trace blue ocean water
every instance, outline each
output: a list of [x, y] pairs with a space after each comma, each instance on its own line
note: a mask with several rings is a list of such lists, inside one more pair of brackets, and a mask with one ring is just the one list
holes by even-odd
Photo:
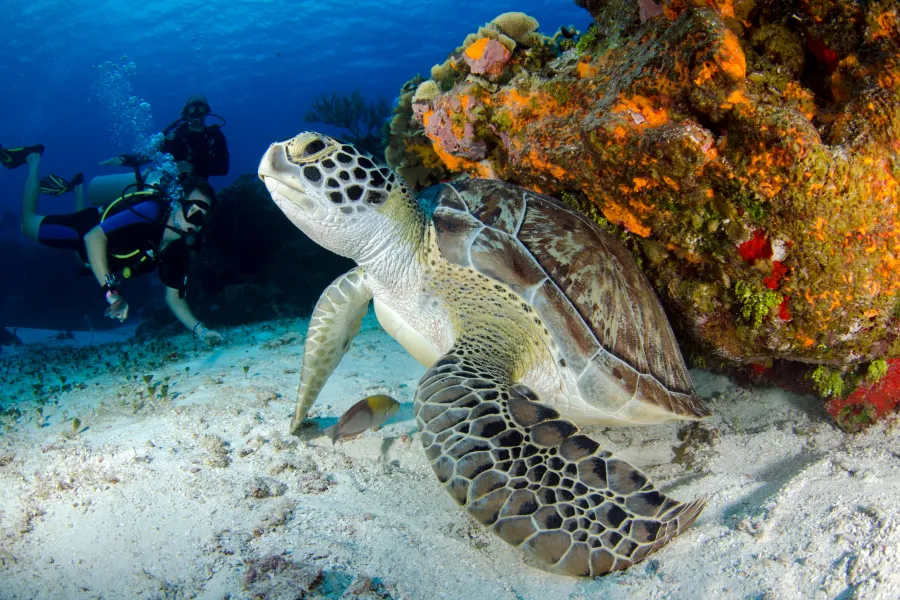
[[[228, 120], [225, 131], [231, 153], [230, 176], [211, 181], [219, 188], [243, 173], [254, 172], [261, 154], [272, 140], [289, 136], [305, 128], [324, 128], [302, 122], [311, 100], [324, 92], [360, 90], [368, 98], [395, 99], [402, 84], [417, 73], [427, 74], [472, 31], [502, 12], [523, 11], [539, 19], [541, 32], [551, 36], [559, 26], [573, 24], [583, 31], [591, 21], [588, 13], [569, 0], [483, 1], [465, 0], [381, 1], [317, 0], [211, 0], [201, 3], [184, 0], [115, 1], [111, 0], [4, 0], [0, 29], [0, 144], [9, 147], [42, 143], [47, 147], [40, 170], [68, 177], [81, 170], [87, 178], [117, 172], [114, 168], [97, 166], [99, 161], [128, 150], [130, 145], [176, 120], [188, 95], [205, 93], [214, 111]], [[18, 206], [26, 169], [0, 170], [0, 216]], [[41, 213], [72, 211], [72, 194], [57, 198], [41, 198]]]
[[[482, 1], [468, 0], [382, 1], [334, 0], [210, 0], [200, 3], [187, 0], [3, 0], [0, 4], [0, 144], [7, 148], [42, 143], [45, 147], [40, 174], [55, 173], [67, 179], [82, 171], [87, 181], [96, 176], [125, 173], [121, 167], [99, 166], [99, 161], [146, 146], [149, 137], [177, 119], [188, 95], [205, 94], [213, 111], [228, 121], [224, 129], [231, 156], [229, 176], [212, 178], [211, 183], [219, 190], [241, 175], [256, 172], [258, 161], [270, 143], [308, 129], [340, 134], [340, 130], [303, 121], [312, 100], [326, 93], [359, 91], [368, 99], [396, 100], [402, 85], [419, 72], [427, 77], [433, 64], [443, 62], [468, 34], [505, 11], [523, 11], [538, 19], [541, 32], [550, 36], [562, 25], [574, 25], [583, 32], [592, 20], [573, 0]], [[0, 326], [61, 329], [108, 328], [92, 277], [78, 276], [75, 254], [37, 245], [19, 232], [20, 204], [27, 168], [0, 169], [0, 321]], [[162, 298], [155, 275], [128, 284], [135, 315], [143, 303]], [[74, 193], [40, 198], [38, 214], [71, 213], [75, 208]]]

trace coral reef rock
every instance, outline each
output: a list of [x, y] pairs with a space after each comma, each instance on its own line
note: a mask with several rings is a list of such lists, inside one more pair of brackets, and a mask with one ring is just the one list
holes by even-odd
[[412, 104], [412, 92], [421, 79], [409, 83], [394, 116], [388, 159], [415, 187], [462, 175], [502, 179], [558, 197], [618, 233], [636, 255], [677, 325], [696, 343], [688, 354], [709, 364], [770, 366], [777, 359], [830, 367], [843, 376], [865, 370], [872, 361], [900, 357], [900, 9], [897, 1], [805, 0], [795, 3], [763, 0], [577, 0], [593, 16], [594, 24], [565, 52], [549, 42], [515, 46], [508, 58], [497, 52], [491, 69], [472, 60], [477, 43], [483, 61], [492, 35], [484, 26], [430, 73], [440, 93]]

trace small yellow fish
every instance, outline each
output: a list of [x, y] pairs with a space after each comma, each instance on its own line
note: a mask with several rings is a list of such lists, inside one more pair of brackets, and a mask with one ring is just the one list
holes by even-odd
[[336, 424], [326, 429], [324, 433], [329, 436], [333, 443], [338, 439], [352, 437], [357, 435], [369, 429], [377, 428], [385, 422], [399, 410], [400, 404], [390, 396], [384, 395], [372, 395], [356, 403], [341, 416]]

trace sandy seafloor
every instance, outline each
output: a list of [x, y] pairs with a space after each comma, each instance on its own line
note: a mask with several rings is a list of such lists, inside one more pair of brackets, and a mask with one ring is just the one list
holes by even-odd
[[[184, 334], [156, 344], [97, 344], [79, 351], [79, 340], [38, 342], [0, 353], [3, 416], [0, 426], [0, 598], [397, 598], [428, 599], [683, 598], [688, 599], [899, 598], [900, 588], [900, 425], [893, 419], [858, 435], [845, 435], [831, 424], [818, 400], [773, 389], [743, 389], [719, 375], [693, 370], [696, 387], [716, 414], [697, 429], [678, 425], [589, 431], [608, 448], [646, 471], [663, 490], [684, 501], [705, 495], [710, 503], [691, 529], [655, 555], [627, 571], [588, 581], [549, 574], [468, 517], [439, 486], [418, 442], [411, 404], [422, 369], [370, 317], [311, 412], [316, 424], [297, 438], [286, 434], [298, 381], [305, 321], [280, 321], [226, 330], [228, 346], [210, 351]], [[320, 432], [353, 403], [371, 393], [389, 393], [404, 406], [385, 427], [333, 446]], [[169, 386], [166, 398], [149, 399], [143, 375]], [[37, 411], [34, 386], [40, 371], [44, 380], [42, 417]], [[81, 421], [81, 431], [71, 436], [74, 417]], [[72, 386], [69, 391], [51, 392], [54, 385]]]

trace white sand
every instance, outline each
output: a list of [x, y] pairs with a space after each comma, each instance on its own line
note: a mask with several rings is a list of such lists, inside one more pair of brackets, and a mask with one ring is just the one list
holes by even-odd
[[[171, 340], [172, 348], [125, 347], [141, 365], [110, 375], [102, 362], [118, 365], [122, 350], [114, 345], [101, 347], [102, 357], [80, 365], [74, 349], [52, 350], [54, 341], [0, 354], [3, 409], [19, 408], [23, 417], [5, 416], [0, 424], [0, 598], [270, 598], [315, 597], [507, 599], [648, 598], [900, 598], [900, 430], [895, 419], [856, 436], [844, 435], [829, 422], [818, 401], [773, 389], [745, 390], [716, 375], [695, 370], [694, 383], [716, 413], [683, 448], [678, 426], [591, 431], [600, 442], [643, 469], [667, 492], [682, 501], [706, 495], [710, 503], [693, 528], [660, 552], [627, 571], [591, 581], [551, 575], [475, 523], [440, 489], [419, 445], [412, 416], [412, 395], [423, 370], [368, 317], [360, 335], [312, 410], [321, 425], [298, 438], [286, 435], [297, 383], [305, 323], [281, 322], [227, 331], [227, 348], [208, 351], [186, 336]], [[320, 431], [360, 398], [382, 391], [405, 403], [400, 413], [383, 429], [332, 446]], [[85, 388], [64, 392], [42, 409], [47, 423], [41, 428], [31, 387], [42, 370], [47, 388], [60, 382], [50, 368]], [[169, 378], [168, 400], [139, 401], [143, 374]], [[87, 428], [69, 439], [74, 416]], [[166, 366], [145, 366], [176, 350]]]

